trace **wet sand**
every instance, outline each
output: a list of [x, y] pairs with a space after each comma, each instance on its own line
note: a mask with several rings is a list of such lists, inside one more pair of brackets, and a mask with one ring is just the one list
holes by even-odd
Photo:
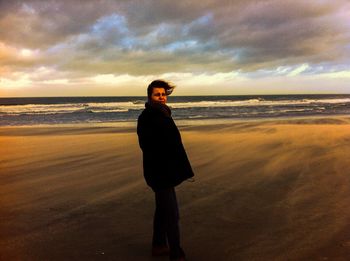
[[[240, 121], [228, 123], [214, 124], [187, 125], [180, 128], [186, 149], [196, 175], [196, 183], [182, 183], [177, 189], [180, 208], [182, 242], [189, 261], [218, 260], [350, 260], [350, 117], [328, 118], [285, 119], [262, 121]], [[167, 258], [150, 258], [150, 248], [154, 204], [153, 193], [145, 184], [142, 174], [142, 156], [138, 146], [134, 127], [72, 125], [67, 126], [0, 127], [0, 260], [167, 260]]]

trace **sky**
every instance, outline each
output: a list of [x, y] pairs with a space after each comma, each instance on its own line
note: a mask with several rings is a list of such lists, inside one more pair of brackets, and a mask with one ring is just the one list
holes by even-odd
[[118, 1], [108, 0], [14, 1], [0, 0], [0, 97], [81, 96], [145, 96], [147, 86], [153, 79], [163, 79], [177, 85], [173, 95], [233, 95], [350, 93], [350, 0], [234, 0], [230, 1], [222, 0], [143, 0]]

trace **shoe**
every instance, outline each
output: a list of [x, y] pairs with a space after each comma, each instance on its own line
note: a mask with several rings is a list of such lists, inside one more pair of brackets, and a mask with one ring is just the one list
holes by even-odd
[[186, 261], [185, 257], [179, 257], [181, 258], [170, 259], [170, 261]]
[[156, 257], [159, 256], [165, 256], [169, 255], [169, 247], [167, 246], [153, 246], [152, 249], [152, 256]]
[[185, 254], [182, 248], [180, 246], [179, 249], [177, 249], [176, 253], [171, 253], [170, 256], [170, 261], [186, 261]]

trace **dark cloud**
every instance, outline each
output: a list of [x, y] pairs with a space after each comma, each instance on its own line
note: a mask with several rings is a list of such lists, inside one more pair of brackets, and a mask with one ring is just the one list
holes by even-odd
[[[216, 31], [220, 42], [223, 48], [236, 48], [240, 50], [240, 54], [238, 62], [244, 65], [251, 65], [254, 67], [261, 63], [263, 67], [269, 62], [273, 64], [283, 61], [292, 63], [309, 62], [311, 63], [324, 61], [326, 59], [334, 60], [340, 55], [341, 47], [347, 43], [350, 39], [341, 39], [344, 33], [344, 28], [340, 23], [346, 22], [337, 20], [336, 12], [342, 7], [331, 3], [323, 4], [310, 3], [303, 1], [262, 1], [251, 5], [247, 5], [234, 15], [229, 15], [230, 11], [222, 10], [220, 13], [220, 18], [216, 19], [217, 25]], [[331, 56], [323, 54], [331, 52]]]
[[66, 0], [60, 1], [55, 1], [51, 0], [45, 1], [35, 0], [33, 1], [5, 1], [9, 4], [4, 4], [0, 19], [0, 32], [2, 40], [14, 45], [24, 45], [29, 48], [46, 47], [63, 40], [70, 36], [84, 32], [99, 18], [103, 16], [108, 15], [118, 10], [118, 5], [111, 1], [95, 1], [91, 0], [81, 1], [70, 1]]
[[167, 0], [149, 1], [142, 0], [120, 1], [105, 0], [63, 1], [0, 1], [0, 40], [4, 45], [19, 49], [26, 48], [39, 50], [40, 57], [31, 59], [7, 55], [6, 64], [12, 70], [27, 68], [50, 67], [63, 72], [75, 73], [80, 76], [106, 73], [139, 75], [168, 72], [228, 72], [234, 70], [249, 71], [280, 66], [293, 66], [304, 63], [316, 66], [326, 64], [339, 67], [348, 55], [349, 41], [349, 4], [346, 0], [320, 1], [285, 0], [255, 1], [251, 0], [243, 1], [171, 1]]

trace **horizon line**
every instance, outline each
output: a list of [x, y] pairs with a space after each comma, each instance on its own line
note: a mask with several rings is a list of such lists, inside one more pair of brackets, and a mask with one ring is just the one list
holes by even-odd
[[[209, 97], [240, 96], [278, 96], [285, 95], [283, 96], [302, 95], [350, 95], [350, 93], [294, 93], [280, 94], [282, 93], [278, 93], [274, 94], [222, 94], [216, 95], [212, 94], [208, 95], [171, 95], [171, 97]], [[140, 95], [130, 96], [118, 96], [120, 95], [112, 96], [93, 96], [89, 95], [87, 96], [20, 96], [4, 97], [0, 97], [0, 99], [5, 99], [26, 98], [90, 98], [88, 97], [95, 98], [105, 98], [112, 97], [110, 98], [121, 97], [119, 98], [128, 97], [147, 97], [146, 95], [138, 96]]]

